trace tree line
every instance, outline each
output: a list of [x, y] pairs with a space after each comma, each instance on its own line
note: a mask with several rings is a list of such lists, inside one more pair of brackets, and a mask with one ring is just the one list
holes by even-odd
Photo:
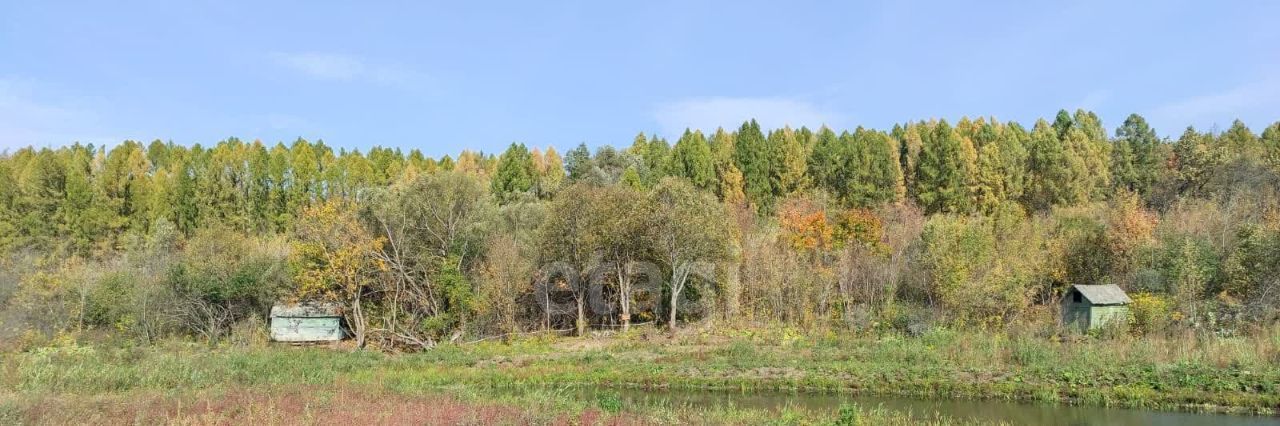
[[987, 118], [907, 122], [888, 129], [763, 129], [752, 119], [735, 130], [687, 130], [674, 142], [641, 133], [627, 148], [577, 146], [563, 154], [514, 143], [499, 155], [468, 151], [437, 159], [397, 149], [335, 150], [321, 141], [270, 145], [231, 138], [208, 147], [161, 142], [23, 149], [0, 155], [0, 251], [7, 255], [0, 324], [17, 331], [122, 330], [145, 339], [176, 333], [224, 339], [278, 300], [328, 300], [340, 302], [358, 342], [387, 347], [425, 347], [464, 336], [558, 328], [627, 327], [636, 319], [668, 325], [697, 320], [786, 324], [790, 326], [906, 329], [911, 323], [1000, 324], [1022, 318], [1044, 322], [1059, 293], [1069, 284], [1112, 282], [1140, 295], [1133, 323], [1138, 331], [1197, 326], [1230, 329], [1274, 321], [1280, 297], [1280, 212], [1280, 122], [1257, 134], [1237, 120], [1226, 131], [1187, 129], [1175, 140], [1163, 139], [1137, 114], [1109, 133], [1094, 113], [1082, 110], [1026, 125]]

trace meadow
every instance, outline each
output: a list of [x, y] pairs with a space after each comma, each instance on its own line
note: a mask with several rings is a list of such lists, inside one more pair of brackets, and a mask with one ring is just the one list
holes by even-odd
[[766, 409], [728, 405], [637, 406], [623, 403], [611, 390], [786, 391], [856, 395], [895, 395], [934, 399], [990, 399], [1043, 403], [1274, 415], [1280, 401], [1280, 331], [1230, 338], [1186, 336], [1136, 339], [1083, 338], [1058, 342], [1011, 334], [938, 329], [921, 336], [862, 336], [812, 335], [784, 329], [668, 334], [640, 328], [628, 333], [582, 338], [540, 337], [442, 346], [418, 353], [350, 352], [344, 348], [284, 346], [262, 342], [214, 347], [198, 343], [171, 341], [153, 346], [65, 344], [5, 356], [0, 376], [0, 420], [48, 424], [87, 418], [104, 423], [149, 423], [159, 420], [176, 423], [340, 423], [344, 419], [370, 419], [380, 423], [667, 424], [697, 421], [737, 424], [865, 424], [966, 423], [937, 413], [907, 413], [850, 404], [828, 411], [793, 407]]

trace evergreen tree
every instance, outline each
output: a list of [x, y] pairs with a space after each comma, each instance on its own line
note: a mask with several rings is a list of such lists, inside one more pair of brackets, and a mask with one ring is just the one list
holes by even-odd
[[491, 188], [494, 194], [499, 200], [508, 201], [531, 190], [534, 186], [536, 173], [532, 156], [527, 147], [523, 144], [512, 143], [500, 158], [496, 171], [491, 181]]
[[1028, 169], [1028, 154], [1027, 147], [1031, 136], [1022, 126], [1015, 122], [1010, 122], [1000, 131], [996, 142], [1001, 159], [1000, 166], [1007, 198], [1011, 200], [1021, 200], [1026, 189]]
[[1009, 194], [1005, 177], [1005, 156], [1002, 151], [1001, 137], [994, 123], [981, 118], [974, 123], [971, 137], [977, 151], [977, 160], [975, 172], [974, 200], [976, 209], [984, 213], [992, 213], [1008, 198]]
[[1073, 182], [1072, 157], [1058, 136], [1056, 129], [1043, 120], [1038, 120], [1031, 133], [1028, 149], [1028, 184], [1024, 196], [1028, 207], [1037, 210], [1046, 210], [1055, 205], [1074, 202], [1076, 191], [1072, 188]]
[[732, 204], [740, 204], [746, 201], [743, 189], [743, 177], [741, 171], [737, 167], [734, 161], [735, 149], [735, 135], [718, 127], [709, 142], [713, 164], [715, 168], [717, 179], [716, 193], [722, 201]]
[[1240, 119], [1234, 120], [1230, 128], [1220, 136], [1221, 141], [1220, 143], [1225, 150], [1230, 153], [1232, 158], [1243, 158], [1251, 160], [1257, 159], [1263, 152], [1263, 147], [1259, 139]]
[[852, 171], [848, 167], [850, 154], [849, 145], [840, 139], [830, 127], [822, 126], [814, 136], [815, 142], [808, 162], [809, 174], [817, 187], [824, 189], [839, 198], [847, 192], [844, 188], [846, 182], [852, 181]]
[[554, 147], [549, 146], [546, 151], [542, 156], [542, 160], [538, 167], [537, 185], [538, 191], [539, 198], [548, 198], [557, 191], [563, 184], [566, 177], [564, 162]]
[[682, 177], [690, 181], [695, 187], [705, 190], [711, 190], [715, 189], [717, 179], [710, 146], [700, 131], [691, 131], [687, 128], [672, 150], [671, 163], [672, 175]]
[[853, 171], [855, 186], [847, 200], [855, 206], [870, 207], [895, 200], [900, 199], [904, 193], [900, 168], [896, 154], [896, 144], [886, 133], [865, 129], [858, 127], [851, 138], [851, 146], [854, 154], [850, 156], [852, 162], [845, 166]]
[[1079, 158], [1082, 167], [1077, 175], [1079, 181], [1082, 186], [1082, 200], [1099, 200], [1105, 198], [1112, 186], [1110, 171], [1111, 155], [1111, 146], [1106, 137], [1106, 132], [1096, 114], [1082, 110], [1077, 110], [1072, 120], [1075, 133], [1069, 132], [1066, 143]]
[[453, 171], [457, 163], [448, 155], [444, 155], [440, 160], [438, 164], [439, 170], [444, 172]]
[[785, 128], [771, 131], [767, 139], [769, 155], [770, 173], [770, 183], [775, 197], [781, 197], [802, 188], [806, 182], [806, 163], [808, 155], [792, 130]]
[[906, 189], [906, 196], [911, 199], [919, 201], [918, 197], [916, 179], [919, 156], [923, 143], [921, 132], [921, 124], [912, 123], [902, 127], [895, 126], [899, 146], [898, 151], [900, 168], [903, 174], [903, 185]]
[[1189, 126], [1176, 142], [1173, 147], [1180, 192], [1196, 194], [1202, 193], [1213, 174], [1222, 163], [1224, 155], [1214, 135], [1196, 131], [1193, 126]]
[[573, 182], [582, 181], [591, 175], [592, 165], [591, 153], [585, 144], [580, 144], [568, 152], [565, 159], [568, 175], [568, 179]]
[[1064, 109], [1061, 109], [1056, 115], [1052, 126], [1056, 135], [1060, 140], [1065, 138], [1068, 131], [1076, 126], [1070, 113]]
[[1280, 173], [1280, 122], [1276, 122], [1264, 130], [1261, 136], [1260, 141], [1264, 151], [1264, 157], [1276, 173]]
[[969, 185], [971, 178], [972, 165], [967, 163], [973, 157], [966, 153], [965, 143], [951, 126], [944, 120], [937, 124], [925, 135], [917, 169], [917, 193], [922, 206], [928, 213], [940, 212], [959, 213], [969, 212], [971, 208]]
[[1162, 166], [1157, 148], [1160, 142], [1154, 130], [1147, 123], [1143, 117], [1137, 114], [1131, 114], [1115, 132], [1116, 139], [1113, 145], [1112, 166], [1112, 173], [1116, 186], [1141, 194], [1148, 194], [1155, 183]]
[[670, 174], [671, 148], [668, 142], [664, 139], [655, 136], [650, 138], [650, 140], [644, 152], [639, 156], [643, 161], [646, 173], [644, 180], [646, 187], [650, 187], [656, 184], [661, 178]]
[[771, 209], [773, 189], [770, 175], [774, 165], [770, 163], [768, 144], [757, 122], [753, 119], [743, 124], [738, 131], [735, 142], [733, 159], [735, 164], [742, 174], [743, 180], [743, 191], [748, 201], [754, 204], [759, 208], [765, 210]]

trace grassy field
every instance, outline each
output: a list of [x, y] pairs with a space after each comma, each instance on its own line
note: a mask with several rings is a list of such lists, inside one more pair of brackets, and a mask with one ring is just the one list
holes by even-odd
[[[1160, 409], [1275, 414], [1280, 398], [1280, 332], [1242, 338], [1081, 339], [1070, 343], [986, 333], [936, 330], [923, 336], [837, 337], [775, 330], [669, 336], [648, 330], [599, 338], [553, 338], [443, 346], [420, 354], [353, 353], [322, 348], [257, 345], [217, 347], [175, 341], [148, 347], [64, 344], [5, 355], [0, 376], [0, 421], [60, 423], [96, 416], [105, 423], [153, 423], [157, 418], [179, 423], [339, 423], [348, 418], [378, 419], [382, 423], [616, 423], [665, 424], [699, 419], [717, 423], [814, 424], [862, 419], [872, 424], [906, 423], [921, 419], [887, 411], [849, 406], [835, 413], [785, 409], [780, 412], [734, 407], [652, 407], [632, 411], [606, 395], [588, 399], [567, 397], [563, 389], [600, 388], [788, 390], [906, 395], [933, 398], [985, 398]], [[945, 418], [932, 418], [938, 424], [955, 423]]]

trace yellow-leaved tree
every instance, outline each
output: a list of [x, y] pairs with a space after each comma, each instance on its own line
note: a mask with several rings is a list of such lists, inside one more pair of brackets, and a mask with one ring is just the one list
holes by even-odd
[[296, 237], [291, 258], [296, 286], [296, 296], [301, 300], [319, 300], [340, 303], [349, 326], [352, 330], [358, 347], [364, 348], [367, 335], [368, 321], [362, 302], [367, 295], [375, 290], [379, 276], [388, 269], [375, 255], [383, 240], [375, 236], [359, 221], [354, 205], [344, 200], [335, 199], [304, 209], [296, 226]]

